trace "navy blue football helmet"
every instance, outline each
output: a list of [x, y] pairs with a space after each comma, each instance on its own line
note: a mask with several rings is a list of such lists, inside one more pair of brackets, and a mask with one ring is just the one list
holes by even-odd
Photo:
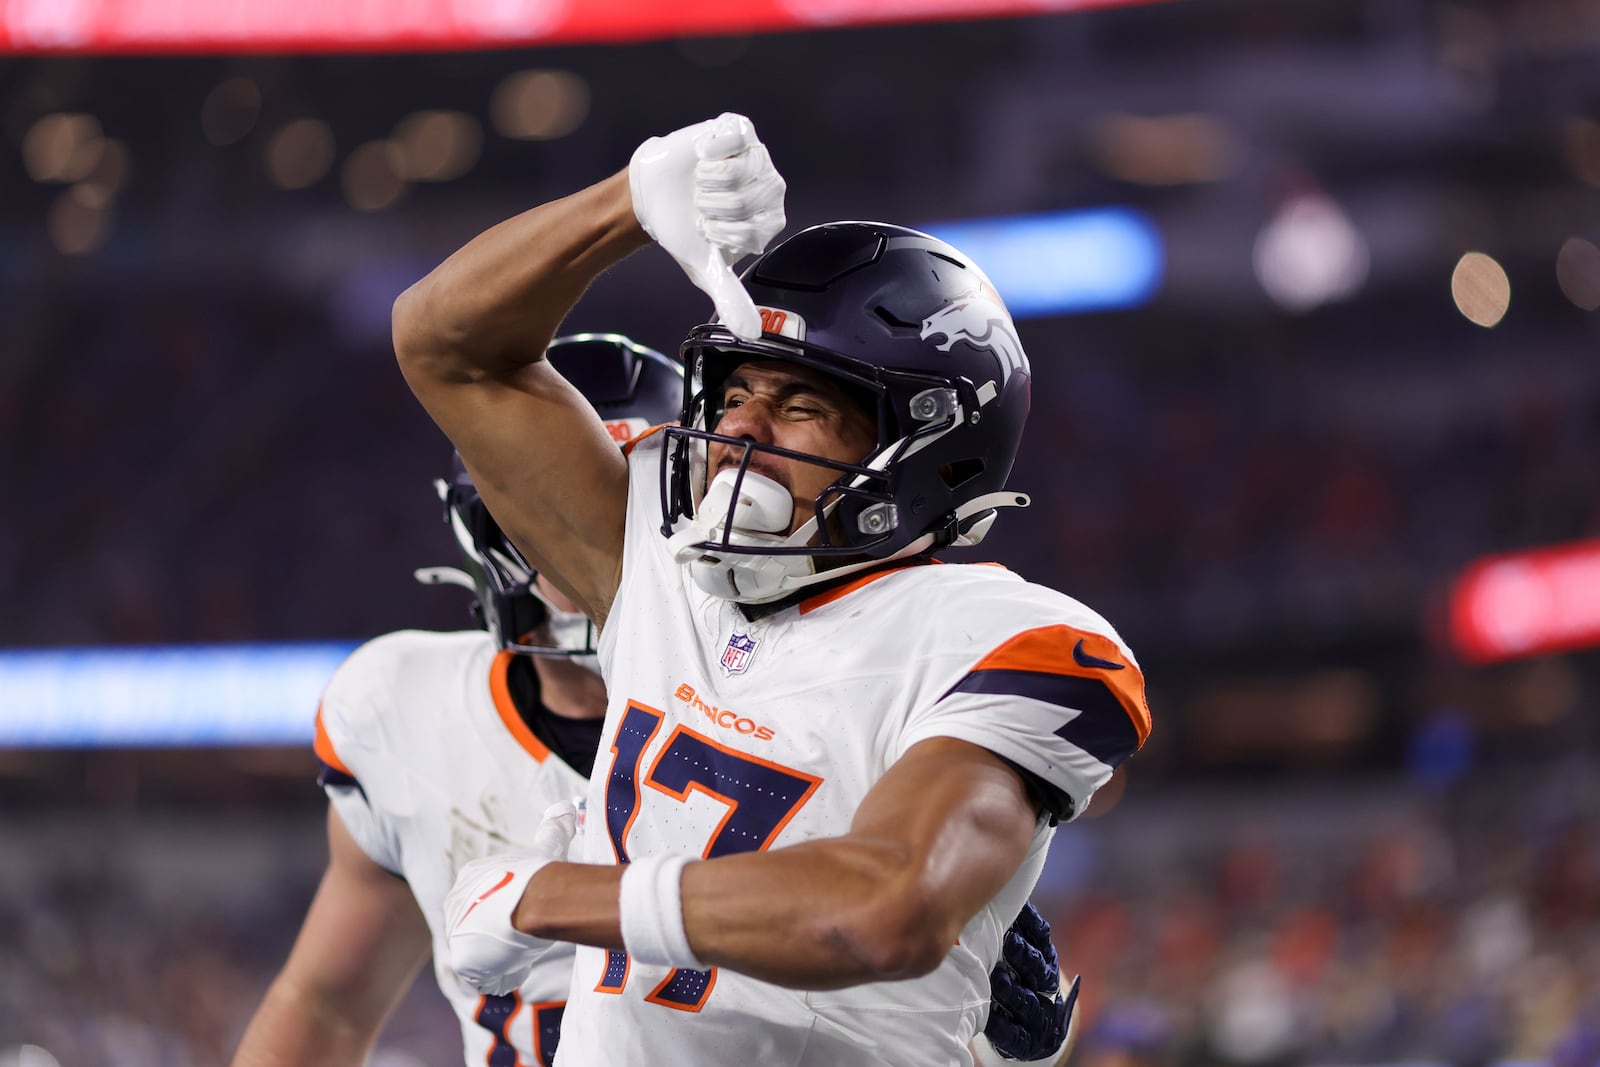
[[[537, 592], [534, 570], [503, 532], [485, 505], [457, 454], [449, 478], [434, 483], [464, 559], [464, 568], [423, 568], [415, 574], [425, 584], [457, 584], [474, 591], [473, 615], [480, 625], [496, 635], [502, 649], [539, 655], [593, 656], [595, 631], [586, 616], [557, 608]], [[676, 363], [660, 353], [620, 335], [587, 333], [556, 338], [545, 354], [552, 365], [588, 399], [620, 446], [654, 425], [675, 420], [682, 400], [682, 370]], [[532, 633], [548, 621], [552, 642], [535, 642]]]
[[[687, 371], [680, 426], [668, 428], [663, 471], [663, 531], [702, 589], [744, 603], [768, 602], [819, 580], [944, 546], [975, 544], [987, 531], [999, 506], [1027, 506], [1027, 496], [1005, 490], [1029, 408], [1031, 371], [1011, 317], [986, 275], [969, 259], [944, 241], [904, 227], [874, 222], [838, 222], [805, 229], [757, 259], [741, 276], [761, 314], [764, 334], [754, 342], [741, 340], [719, 323], [696, 327], [681, 348]], [[840, 382], [877, 417], [876, 449], [857, 463], [838, 463], [716, 433], [725, 381], [738, 364], [755, 359], [781, 360], [813, 367]], [[742, 484], [763, 481], [747, 469], [758, 451], [804, 460], [838, 471], [838, 478], [813, 502], [813, 518], [792, 534], [773, 536], [773, 525], [740, 527], [740, 514], [759, 514], [765, 502], [745, 495]], [[707, 493], [705, 455], [710, 440], [746, 447], [733, 490], [721, 485]], [[783, 508], [774, 500], [766, 513], [776, 516]]]

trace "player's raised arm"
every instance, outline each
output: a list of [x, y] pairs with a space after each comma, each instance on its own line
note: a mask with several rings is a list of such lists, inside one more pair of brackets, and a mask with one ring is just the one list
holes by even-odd
[[726, 115], [644, 142], [626, 169], [588, 188], [505, 221], [472, 240], [396, 300], [393, 318], [394, 344], [403, 373], [418, 398], [456, 446], [486, 503], [518, 548], [597, 622], [604, 621], [619, 580], [627, 487], [625, 461], [581, 395], [543, 361], [543, 351], [579, 295], [600, 273], [653, 239], [677, 259], [693, 282], [709, 293], [730, 329], [754, 337], [760, 328], [753, 304], [730, 269], [730, 261], [760, 249], [783, 227], [783, 184], [747, 118]]
[[429, 931], [405, 881], [379, 867], [355, 842], [332, 807], [328, 813], [329, 864], [289, 957], [248, 1026], [233, 1059], [231, 1067], [341, 1067], [364, 1062], [388, 1014], [415, 977], [429, 953]]

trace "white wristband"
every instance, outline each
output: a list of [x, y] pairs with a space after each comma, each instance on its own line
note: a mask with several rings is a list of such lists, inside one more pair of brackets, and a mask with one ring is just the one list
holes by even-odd
[[619, 917], [624, 946], [629, 954], [645, 964], [704, 970], [707, 966], [695, 956], [687, 938], [682, 915], [681, 888], [682, 871], [690, 858], [680, 855], [646, 857], [630, 862], [622, 874], [619, 897]]

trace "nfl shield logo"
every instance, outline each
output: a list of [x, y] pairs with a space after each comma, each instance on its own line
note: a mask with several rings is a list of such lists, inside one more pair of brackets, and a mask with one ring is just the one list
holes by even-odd
[[745, 633], [733, 632], [730, 637], [723, 651], [720, 664], [723, 671], [729, 676], [746, 672], [759, 642]]

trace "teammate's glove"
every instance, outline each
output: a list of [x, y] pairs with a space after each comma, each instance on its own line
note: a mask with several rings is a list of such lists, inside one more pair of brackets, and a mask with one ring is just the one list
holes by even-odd
[[1060, 988], [1057, 954], [1050, 937], [1050, 925], [1029, 902], [1004, 936], [1001, 959], [991, 973], [991, 1010], [984, 1034], [974, 1039], [973, 1046], [980, 1067], [1046, 1067], [1058, 1063], [1070, 1049], [1075, 1032], [1080, 977], [1074, 977], [1064, 994]]
[[634, 212], [643, 229], [679, 263], [694, 284], [710, 295], [720, 318], [736, 336], [749, 340], [759, 337], [762, 327], [754, 303], [730, 267], [743, 256], [760, 252], [785, 225], [784, 202], [786, 187], [748, 118], [731, 112], [643, 142], [631, 157], [629, 175]]
[[461, 870], [444, 904], [450, 966], [468, 985], [484, 994], [503, 995], [519, 988], [541, 956], [552, 947], [553, 942], [521, 933], [512, 924], [512, 916], [532, 876], [550, 862], [565, 860], [577, 828], [578, 813], [570, 800], [549, 807], [527, 850], [494, 855], [468, 863]]

